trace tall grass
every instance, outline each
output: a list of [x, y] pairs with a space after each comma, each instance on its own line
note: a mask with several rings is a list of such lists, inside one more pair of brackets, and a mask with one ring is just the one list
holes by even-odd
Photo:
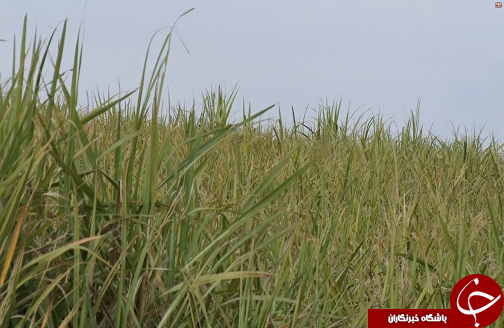
[[63, 76], [61, 64], [65, 47], [66, 23], [62, 30], [49, 81], [42, 73], [49, 64], [47, 52], [55, 34], [45, 43], [26, 44], [26, 21], [11, 77], [0, 86], [0, 327], [365, 327], [367, 308], [448, 308], [451, 289], [460, 278], [473, 272], [489, 275], [503, 286], [503, 167], [496, 142], [484, 149], [478, 136], [455, 135], [452, 142], [442, 141], [422, 129], [417, 111], [398, 134], [378, 116], [367, 119], [340, 116], [341, 103], [321, 104], [316, 120], [296, 122], [287, 128], [281, 116], [274, 122], [255, 121], [273, 107], [255, 113], [244, 108], [241, 122], [229, 122], [237, 89], [227, 94], [220, 89], [204, 94], [201, 108], [163, 107], [162, 92], [172, 33], [167, 34], [150, 76], [144, 67], [139, 89], [108, 99], [96, 96], [92, 110], [79, 110], [78, 88], [82, 47], [77, 40], [70, 77]]

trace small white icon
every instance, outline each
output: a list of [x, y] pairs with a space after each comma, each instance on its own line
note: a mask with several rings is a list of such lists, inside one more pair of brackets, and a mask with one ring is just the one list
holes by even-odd
[[[457, 306], [460, 312], [467, 315], [473, 315], [475, 319], [475, 327], [478, 327], [479, 325], [476, 320], [476, 314], [483, 312], [494, 304], [500, 299], [501, 295], [500, 295], [496, 298], [488, 294], [478, 291], [473, 292], [469, 295], [468, 300], [469, 310], [463, 309], [459, 304], [459, 300], [460, 296], [464, 290], [470, 283], [474, 281], [477, 286], [479, 282], [478, 278], [476, 278], [472, 280], [462, 289], [457, 298]], [[474, 296], [480, 296], [485, 298], [491, 301], [491, 302], [484, 306], [478, 309], [473, 309], [471, 306], [470, 302], [470, 298]]]

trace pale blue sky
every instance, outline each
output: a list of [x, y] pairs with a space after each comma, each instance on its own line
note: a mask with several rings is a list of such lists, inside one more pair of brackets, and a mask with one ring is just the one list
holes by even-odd
[[[180, 14], [195, 6], [194, 11], [181, 19], [177, 25], [177, 32], [189, 50], [189, 55], [180, 41], [175, 37], [170, 61], [168, 82], [172, 101], [192, 102], [193, 95], [198, 102], [202, 91], [223, 84], [229, 92], [236, 83], [240, 87], [236, 110], [241, 110], [242, 99], [250, 103], [255, 111], [277, 102], [287, 115], [292, 105], [299, 116], [308, 107], [317, 108], [320, 101], [342, 99], [344, 108], [353, 111], [361, 107], [360, 113], [369, 108], [402, 125], [420, 97], [421, 101], [421, 118], [425, 128], [432, 126], [435, 134], [450, 135], [451, 124], [471, 130], [486, 126], [483, 133], [504, 136], [504, 9], [495, 9], [495, 1], [439, 0], [385, 0], [241, 1], [116, 1], [21, 0], [17, 1], [0, 1], [0, 38], [8, 41], [0, 43], [0, 73], [4, 79], [11, 73], [13, 35], [21, 36], [24, 15], [28, 13], [30, 38], [37, 27], [39, 35], [46, 37], [66, 18], [70, 18], [66, 68], [70, 68], [75, 37], [80, 26], [84, 33], [84, 55], [81, 78], [81, 102], [84, 102], [84, 90], [107, 92], [107, 88], [116, 93], [119, 80], [123, 90], [138, 87], [144, 58], [150, 38], [158, 29], [171, 27]], [[156, 39], [160, 45], [167, 29]], [[268, 115], [275, 117], [276, 110]]]

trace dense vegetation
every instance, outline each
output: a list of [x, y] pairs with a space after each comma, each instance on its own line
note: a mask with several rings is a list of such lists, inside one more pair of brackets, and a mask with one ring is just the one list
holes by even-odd
[[[259, 121], [271, 107], [253, 114], [251, 108], [244, 108], [241, 122], [229, 122], [237, 90], [205, 92], [201, 104], [187, 109], [180, 106], [163, 107], [162, 93], [171, 37], [169, 33], [150, 76], [144, 71], [139, 89], [108, 99], [96, 95], [92, 108], [81, 109], [77, 92], [82, 52], [78, 41], [75, 48], [73, 69], [64, 75], [61, 67], [66, 29], [65, 23], [53, 63], [48, 56], [49, 41], [26, 45], [26, 24], [11, 77], [0, 84], [0, 327], [366, 327], [367, 308], [448, 308], [451, 289], [461, 277], [474, 273], [487, 274], [504, 285], [503, 211], [504, 169], [496, 142], [484, 148], [479, 136], [455, 135], [450, 142], [440, 140], [421, 128], [417, 114], [398, 132], [379, 117], [340, 116], [340, 104], [321, 104], [317, 119], [285, 125], [281, 115], [275, 120]], [[51, 66], [50, 80], [42, 73]]]

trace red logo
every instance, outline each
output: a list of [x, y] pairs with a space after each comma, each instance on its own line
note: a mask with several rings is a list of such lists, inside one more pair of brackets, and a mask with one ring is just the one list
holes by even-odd
[[502, 2], [496, 2], [495, 4], [495, 8], [502, 8]]
[[480, 274], [474, 274], [462, 278], [453, 288], [450, 298], [450, 306], [454, 314], [462, 320], [467, 323], [466, 327], [485, 327], [495, 322], [502, 312], [504, 305], [504, 295], [499, 285], [490, 277]]
[[481, 328], [490, 325], [497, 320], [502, 313], [504, 306], [504, 295], [499, 284], [489, 277], [481, 274], [474, 274], [463, 278], [454, 286], [450, 298], [450, 309], [436, 309], [432, 310], [424, 309], [368, 309], [368, 328], [395, 327], [412, 327], [413, 323], [415, 328], [423, 327], [431, 327], [436, 326], [448, 328], [454, 327], [461, 328], [470, 328], [474, 327]]

